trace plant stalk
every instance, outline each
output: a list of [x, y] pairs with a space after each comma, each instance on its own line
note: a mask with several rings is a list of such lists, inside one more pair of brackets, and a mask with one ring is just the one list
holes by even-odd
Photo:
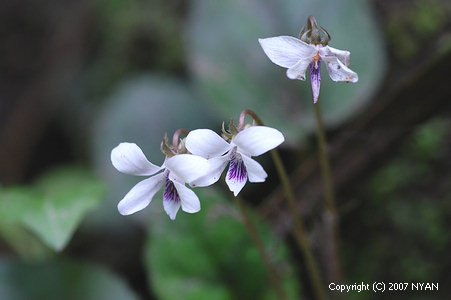
[[245, 205], [239, 196], [233, 198], [239, 209], [243, 218], [244, 224], [253, 242], [257, 248], [262, 259], [266, 267], [269, 272], [271, 282], [276, 291], [278, 295], [278, 299], [287, 299], [287, 295], [286, 295], [280, 280], [278, 273], [265, 249], [264, 244], [255, 226], [252, 222], [248, 211]]
[[338, 219], [338, 215], [337, 211], [334, 191], [333, 180], [327, 148], [327, 142], [319, 102], [317, 102], [314, 106], [317, 128], [317, 138], [319, 153], [319, 160], [323, 182], [324, 188], [324, 195], [326, 207], [326, 211], [323, 217], [326, 233], [325, 238], [328, 238], [329, 247], [326, 248], [329, 265], [330, 263], [329, 274], [330, 279], [341, 281], [343, 277], [340, 262], [339, 248], [337, 227]]
[[[282, 162], [281, 158], [276, 148], [270, 151], [287, 199], [290, 213], [291, 213], [295, 223], [295, 228], [294, 232], [295, 239], [306, 261], [307, 269], [312, 284], [316, 299], [327, 299], [323, 284], [321, 278], [318, 266], [310, 246], [309, 240], [303, 225], [302, 218], [297, 207], [295, 198], [287, 172]], [[245, 110], [241, 113], [239, 127], [240, 129], [244, 128], [244, 120], [246, 115], [249, 115], [253, 118], [257, 125], [264, 126], [264, 125], [260, 118], [252, 110]]]

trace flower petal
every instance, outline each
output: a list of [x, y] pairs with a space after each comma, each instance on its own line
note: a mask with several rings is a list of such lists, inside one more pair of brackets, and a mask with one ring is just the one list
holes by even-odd
[[334, 81], [339, 81], [354, 82], [354, 83], [358, 81], [358, 77], [357, 73], [356, 73], [343, 64], [337, 57], [333, 56], [325, 56], [327, 57], [322, 57], [322, 58], [325, 63], [327, 67], [330, 78]]
[[319, 62], [313, 63], [310, 64], [310, 78], [312, 89], [314, 103], [316, 103], [318, 100], [319, 95], [320, 91], [321, 78], [320, 65], [320, 60]]
[[186, 138], [185, 145], [188, 150], [193, 154], [201, 156], [205, 158], [209, 158], [221, 155], [228, 151], [231, 147], [229, 143], [228, 143], [216, 133], [209, 129], [198, 129], [190, 132]]
[[296, 38], [289, 36], [280, 36], [278, 37], [274, 37], [262, 39], [259, 39], [259, 42], [265, 53], [273, 63], [286, 68], [290, 68], [294, 66], [298, 61], [304, 58], [309, 58], [315, 56], [316, 48], [312, 45], [310, 45]]
[[205, 187], [213, 184], [217, 182], [218, 181], [228, 162], [228, 155], [223, 155], [225, 156], [220, 156], [209, 159], [210, 164], [210, 168], [209, 172], [205, 175], [197, 179], [189, 184], [193, 187]]
[[336, 56], [341, 62], [347, 66], [349, 66], [350, 60], [350, 52], [346, 50], [341, 50], [328, 46], [318, 49], [321, 57], [332, 56]]
[[290, 79], [306, 80], [306, 75], [305, 77], [306, 70], [309, 65], [313, 60], [312, 58], [303, 58], [298, 61], [295, 65], [289, 68], [286, 72], [287, 77]]
[[114, 167], [119, 171], [123, 173], [140, 176], [145, 176], [152, 175], [161, 170], [161, 168], [149, 162], [140, 148], [136, 144], [132, 143], [121, 143], [111, 151], [111, 160]]
[[247, 180], [247, 171], [241, 154], [236, 152], [234, 149], [230, 156], [230, 164], [229, 169], [226, 176], [226, 182], [230, 190], [236, 197], [244, 186]]
[[280, 145], [284, 141], [284, 137], [282, 133], [276, 129], [270, 127], [262, 126], [253, 126], [245, 129], [239, 132], [232, 141], [235, 145], [239, 147], [239, 152], [243, 152], [251, 156], [257, 156], [262, 154]]
[[177, 182], [173, 182], [178, 192], [181, 202], [181, 204], [182, 210], [188, 213], [194, 213], [199, 212], [201, 208], [199, 199], [195, 193], [184, 185]]
[[181, 205], [180, 201], [168, 201], [164, 200], [163, 202], [163, 206], [166, 213], [167, 213], [171, 220], [175, 220], [177, 213]]
[[264, 182], [268, 175], [267, 174], [263, 168], [258, 162], [251, 158], [245, 155], [242, 155], [242, 158], [246, 167], [248, 178], [250, 182]]
[[185, 182], [190, 183], [198, 178], [207, 174], [209, 170], [209, 164], [208, 160], [202, 157], [196, 155], [186, 154], [178, 154], [168, 159], [165, 164], [167, 169], [169, 169], [173, 175], [178, 178]]
[[245, 185], [247, 180], [246, 176], [244, 179], [230, 178], [229, 176], [230, 168], [229, 166], [229, 170], [226, 176], [226, 182], [231, 192], [232, 191], [234, 194], [236, 197]]
[[135, 185], [125, 196], [118, 204], [118, 208], [119, 212], [123, 215], [129, 215], [134, 213], [143, 209], [151, 202], [153, 197], [158, 190], [163, 186], [165, 177], [165, 173], [161, 173], [144, 180]]

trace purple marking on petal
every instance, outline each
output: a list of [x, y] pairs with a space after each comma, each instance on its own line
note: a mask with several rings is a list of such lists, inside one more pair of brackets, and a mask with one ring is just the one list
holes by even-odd
[[230, 164], [228, 176], [228, 179], [241, 182], [246, 180], [247, 178], [247, 172], [246, 167], [242, 158], [240, 154], [236, 152], [236, 148], [234, 149], [233, 149], [230, 155]]
[[320, 91], [321, 77], [320, 68], [320, 64], [321, 60], [316, 61], [318, 62], [314, 62], [310, 63], [309, 67], [310, 71], [310, 76], [314, 101], [314, 103], [316, 103], [318, 99]]
[[167, 177], [166, 178], [166, 182], [163, 197], [165, 202], [166, 201], [174, 201], [177, 203], [181, 202], [180, 201], [180, 197], [177, 191], [173, 182]]

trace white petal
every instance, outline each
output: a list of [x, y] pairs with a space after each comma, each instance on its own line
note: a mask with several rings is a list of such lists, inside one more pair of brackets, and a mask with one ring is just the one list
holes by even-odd
[[171, 173], [185, 182], [189, 183], [208, 173], [209, 169], [209, 164], [208, 160], [202, 157], [194, 155], [188, 154], [178, 154], [168, 159], [165, 164], [167, 169], [171, 170]]
[[291, 79], [306, 80], [306, 70], [309, 65], [313, 60], [312, 58], [305, 58], [300, 60], [293, 66], [286, 71], [287, 77]]
[[256, 161], [251, 158], [246, 156], [247, 155], [242, 155], [242, 158], [245, 164], [248, 175], [248, 178], [250, 182], [264, 182], [268, 175], [267, 174], [261, 165]]
[[247, 176], [241, 179], [236, 177], [232, 178], [230, 175], [231, 168], [229, 166], [229, 169], [227, 173], [225, 181], [229, 188], [234, 194], [234, 196], [237, 196], [238, 194], [242, 189], [245, 185], [247, 181]]
[[223, 156], [216, 157], [209, 159], [210, 164], [210, 168], [209, 172], [205, 175], [197, 179], [189, 184], [193, 187], [205, 187], [213, 184], [217, 182], [221, 176], [228, 162], [228, 154]]
[[180, 198], [182, 210], [188, 213], [194, 213], [199, 212], [201, 208], [199, 199], [195, 193], [184, 185], [177, 182], [173, 182], [178, 192]]
[[336, 56], [341, 62], [347, 66], [349, 66], [350, 60], [350, 52], [346, 50], [341, 50], [331, 47], [327, 46], [319, 49], [319, 52], [321, 57], [332, 56]]
[[328, 56], [330, 57], [326, 57], [322, 58], [325, 63], [327, 67], [330, 78], [334, 81], [339, 81], [354, 82], [354, 83], [358, 81], [358, 74], [351, 70], [341, 62], [338, 58], [333, 56]]
[[221, 155], [230, 150], [231, 146], [226, 141], [213, 131], [208, 129], [198, 129], [190, 132], [186, 138], [185, 146], [191, 153], [197, 155], [201, 156], [205, 158], [209, 158]]
[[158, 190], [163, 186], [165, 179], [165, 173], [161, 173], [144, 180], [135, 185], [125, 196], [118, 204], [118, 208], [119, 212], [123, 215], [129, 215], [134, 213], [143, 209], [151, 202], [153, 197]]
[[270, 127], [262, 126], [253, 126], [245, 129], [240, 132], [233, 138], [232, 142], [239, 148], [239, 152], [243, 152], [251, 156], [257, 156], [262, 154], [280, 145], [284, 141], [284, 137], [282, 133], [276, 129]]
[[296, 38], [288, 36], [280, 36], [278, 37], [274, 37], [262, 39], [259, 39], [260, 44], [266, 54], [272, 62], [278, 65], [286, 68], [290, 68], [294, 66], [298, 61], [304, 58], [308, 58], [313, 57], [316, 53], [316, 48], [312, 45], [310, 45]]
[[180, 202], [172, 201], [163, 201], [163, 206], [166, 213], [167, 213], [171, 220], [175, 220], [177, 213], [181, 205], [181, 203]]
[[149, 162], [140, 148], [136, 144], [132, 143], [121, 143], [111, 151], [111, 160], [114, 167], [119, 171], [123, 173], [140, 176], [145, 176], [152, 175], [161, 170], [161, 168]]

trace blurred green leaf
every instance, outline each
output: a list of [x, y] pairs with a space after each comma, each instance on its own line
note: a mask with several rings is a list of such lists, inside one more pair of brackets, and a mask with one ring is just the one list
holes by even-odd
[[72, 235], [84, 216], [98, 205], [104, 193], [104, 188], [103, 184], [87, 171], [77, 168], [68, 168], [54, 171], [41, 178], [36, 184], [36, 188], [40, 193], [42, 198], [36, 205], [34, 209], [29, 211], [24, 218], [24, 223], [42, 239], [49, 246], [58, 251], [62, 250], [69, 241]]
[[125, 299], [129, 300], [138, 299], [136, 296], [121, 279], [109, 271], [101, 267], [84, 263], [60, 260], [47, 262], [44, 264], [32, 264], [11, 260], [0, 262], [0, 299], [17, 300], [27, 299], [58, 300], [62, 299], [69, 300], [108, 300], [113, 299], [118, 300]]
[[443, 144], [445, 141], [444, 137], [448, 134], [449, 130], [449, 120], [439, 119], [441, 118], [435, 118], [421, 125], [419, 129], [415, 133], [413, 137], [412, 150], [412, 155], [416, 158], [422, 161], [426, 161], [440, 157], [443, 153]]
[[[55, 250], [59, 251], [63, 249], [69, 241], [73, 233], [85, 215], [98, 205], [104, 193], [104, 185], [88, 171], [77, 167], [67, 167], [46, 173], [32, 186], [26, 187], [13, 187], [0, 190], [0, 213], [2, 230], [3, 234], [11, 237], [11, 232], [27, 234], [21, 228], [26, 228], [37, 235], [45, 244]], [[26, 248], [27, 240], [16, 237], [15, 242], [9, 239], [17, 249], [17, 241], [23, 241]]]
[[29, 186], [14, 186], [6, 188], [0, 188], [0, 223], [13, 222], [21, 221], [24, 217], [26, 213], [30, 210], [30, 206], [34, 206], [37, 200], [38, 196], [34, 190]]
[[53, 254], [49, 248], [37, 237], [28, 230], [24, 228], [24, 226], [20, 224], [8, 222], [0, 222], [0, 236], [24, 259], [28, 261], [39, 261], [52, 255]]
[[281, 130], [287, 135], [289, 143], [297, 142], [313, 128], [313, 109], [310, 83], [287, 79], [284, 69], [273, 64], [265, 55], [258, 42], [258, 38], [285, 35], [297, 36], [308, 15], [314, 14], [320, 25], [325, 27], [332, 35], [330, 46], [351, 51], [351, 68], [359, 74], [359, 82], [355, 84], [335, 83], [330, 80], [325, 67], [322, 68], [321, 102], [327, 124], [337, 124], [356, 112], [370, 99], [383, 74], [385, 67], [384, 50], [368, 2], [355, 0], [344, 0], [340, 1], [294, 0], [279, 2], [250, 0], [252, 1], [216, 1], [200, 0], [195, 2], [192, 8], [187, 33], [189, 64], [197, 84], [209, 98], [217, 111], [221, 112], [225, 120], [231, 117], [237, 118], [241, 110], [248, 108], [256, 111], [264, 122]]
[[[151, 225], [149, 238], [146, 249], [146, 261], [153, 288], [160, 299], [275, 299], [271, 285], [268, 281], [266, 269], [262, 263], [258, 251], [251, 242], [244, 225], [240, 222], [238, 213], [232, 205], [226, 201], [222, 195], [196, 190], [201, 200], [202, 206], [202, 211], [193, 215], [179, 212], [176, 221], [171, 221], [166, 217], [154, 219]], [[286, 250], [281, 241], [277, 240], [263, 223], [259, 222], [259, 230], [264, 237], [268, 249], [274, 261], [282, 271], [282, 279], [292, 299], [296, 299], [298, 284], [288, 264]]]

